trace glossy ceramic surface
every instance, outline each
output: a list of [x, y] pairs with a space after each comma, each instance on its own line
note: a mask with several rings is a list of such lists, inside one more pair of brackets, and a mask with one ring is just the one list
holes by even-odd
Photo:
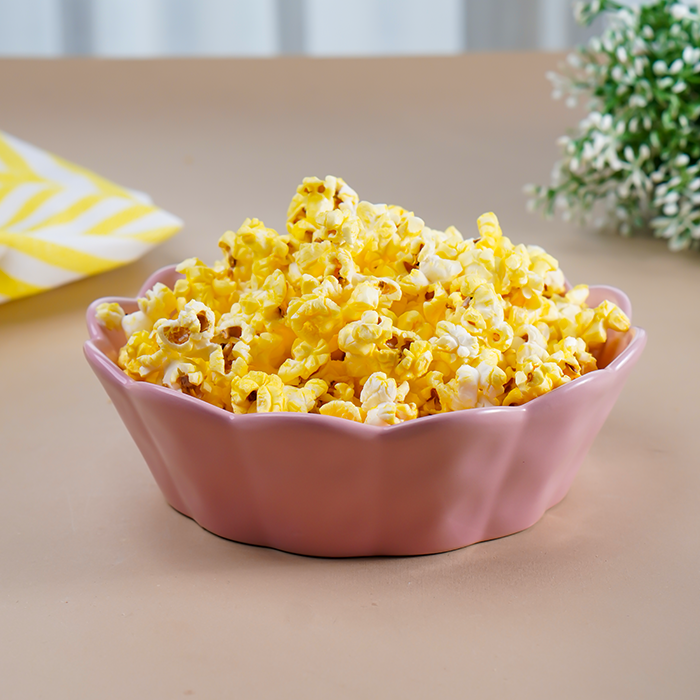
[[[565, 496], [587, 452], [613, 406], [647, 339], [640, 327], [621, 335], [612, 331], [598, 362], [601, 368], [520, 407], [490, 407], [437, 415], [382, 428], [320, 415], [282, 413], [237, 416], [171, 389], [129, 379], [114, 362], [125, 337], [121, 332], [108, 332], [95, 321], [95, 307], [105, 301], [118, 301], [128, 313], [136, 309], [136, 299], [110, 298], [95, 300], [86, 313], [90, 337], [84, 347], [86, 358], [116, 407], [169, 504], [208, 530], [225, 538], [302, 554], [335, 557], [383, 555], [413, 555], [446, 551], [517, 532], [532, 525]], [[591, 287], [590, 305], [609, 298], [632, 317], [628, 296], [613, 287]], [[173, 267], [159, 270], [145, 283], [140, 295], [159, 281], [171, 285], [178, 276]]]

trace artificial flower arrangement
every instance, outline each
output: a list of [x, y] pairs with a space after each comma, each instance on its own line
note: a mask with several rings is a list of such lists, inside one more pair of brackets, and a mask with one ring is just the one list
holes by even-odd
[[597, 0], [575, 4], [576, 20], [586, 25], [605, 12], [609, 20], [605, 31], [569, 55], [565, 75], [550, 73], [555, 98], [566, 96], [568, 106], [576, 106], [580, 97], [588, 96], [590, 111], [572, 135], [560, 138], [562, 157], [553, 169], [551, 186], [529, 186], [531, 208], [542, 208], [549, 217], [558, 209], [565, 220], [572, 219], [614, 229], [625, 235], [651, 227], [655, 235], [666, 239], [671, 250], [700, 247], [700, 16], [697, 2], [689, 4], [667, 0], [658, 0], [632, 7], [614, 0]]

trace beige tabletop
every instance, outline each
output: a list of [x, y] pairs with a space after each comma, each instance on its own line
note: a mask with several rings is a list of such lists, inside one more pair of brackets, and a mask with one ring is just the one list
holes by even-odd
[[[0, 306], [0, 455], [0, 695], [3, 699], [240, 698], [381, 698], [608, 699], [697, 698], [700, 686], [700, 479], [699, 438], [700, 254], [670, 254], [660, 240], [619, 238], [526, 213], [523, 184], [546, 181], [557, 154], [555, 139], [582, 116], [551, 100], [545, 74], [562, 57], [549, 54], [485, 54], [453, 58], [360, 60], [0, 61], [0, 129], [152, 195], [156, 203], [185, 220], [184, 231], [133, 265], [44, 294]], [[333, 560], [299, 556], [219, 539], [167, 506], [137, 449], [82, 355], [86, 305], [101, 295], [133, 295], [152, 270], [194, 255], [212, 263], [219, 235], [251, 215], [278, 229], [298, 181], [311, 175], [340, 175], [366, 199], [409, 207], [436, 229], [453, 224], [473, 236], [477, 215], [493, 209], [513, 241], [540, 244], [557, 257], [570, 281], [613, 284], [632, 297], [635, 323], [649, 331], [648, 346], [565, 499], [523, 533], [444, 554], [418, 557]]]

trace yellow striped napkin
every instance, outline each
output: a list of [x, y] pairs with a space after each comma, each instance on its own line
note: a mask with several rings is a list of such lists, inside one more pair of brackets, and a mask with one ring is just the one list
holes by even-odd
[[91, 172], [0, 131], [0, 303], [30, 295], [129, 263], [178, 231], [183, 226], [180, 219], [156, 207], [147, 195], [120, 187]]

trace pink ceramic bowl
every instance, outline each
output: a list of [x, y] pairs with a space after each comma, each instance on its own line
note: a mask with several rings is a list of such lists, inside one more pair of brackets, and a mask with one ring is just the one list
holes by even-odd
[[[285, 413], [236, 415], [170, 389], [132, 380], [114, 363], [125, 336], [120, 332], [108, 332], [95, 321], [95, 306], [104, 301], [118, 301], [128, 313], [137, 309], [135, 299], [111, 298], [96, 300], [86, 313], [90, 337], [84, 347], [87, 360], [112, 400], [170, 505], [208, 530], [228, 539], [309, 555], [337, 557], [380, 555], [414, 555], [446, 551], [518, 532], [534, 524], [566, 494], [581, 463], [647, 342], [643, 329], [635, 328], [624, 334], [612, 333], [599, 359], [601, 368], [520, 407], [481, 408], [416, 419], [396, 426], [380, 428], [322, 415]], [[591, 287], [591, 305], [609, 298], [631, 316], [630, 299], [616, 288]], [[171, 286], [179, 276], [172, 267], [158, 271], [143, 285], [141, 295], [159, 281]]]

